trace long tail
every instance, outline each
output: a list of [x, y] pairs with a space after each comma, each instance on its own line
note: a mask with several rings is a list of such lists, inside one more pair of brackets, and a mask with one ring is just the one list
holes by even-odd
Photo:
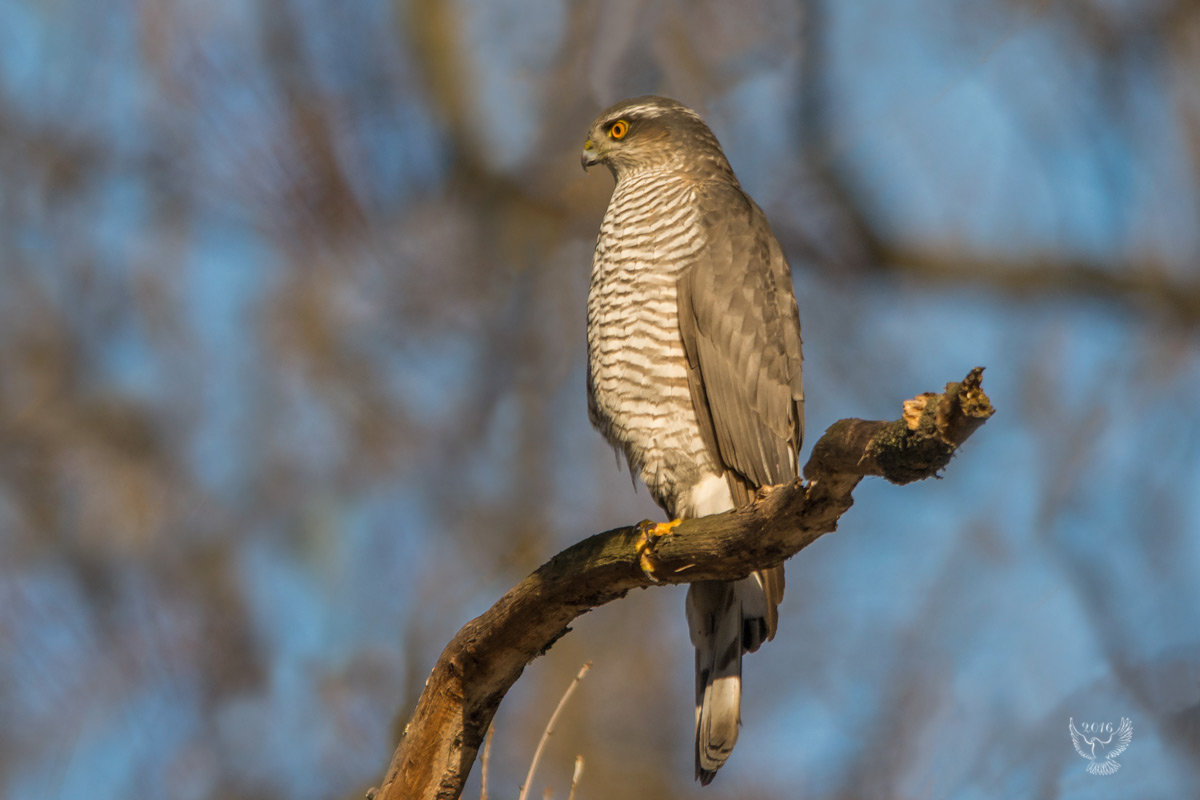
[[756, 573], [737, 582], [704, 581], [690, 584], [687, 600], [687, 612], [690, 634], [696, 655], [696, 722], [695, 760], [696, 777], [706, 786], [730, 755], [737, 740], [740, 721], [741, 663], [743, 653], [755, 651], [762, 642], [774, 636], [777, 620], [777, 606], [783, 594], [783, 571], [780, 567]]

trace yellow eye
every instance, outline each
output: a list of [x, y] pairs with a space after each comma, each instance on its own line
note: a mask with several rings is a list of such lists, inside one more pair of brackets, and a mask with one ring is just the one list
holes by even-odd
[[622, 119], [613, 123], [608, 132], [609, 136], [614, 139], [622, 139], [627, 133], [629, 128], [629, 124], [626, 120]]

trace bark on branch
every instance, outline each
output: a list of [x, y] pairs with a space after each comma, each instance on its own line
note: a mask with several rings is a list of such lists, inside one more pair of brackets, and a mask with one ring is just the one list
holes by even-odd
[[[571, 621], [586, 611], [656, 582], [642, 572], [634, 545], [638, 534], [632, 526], [599, 533], [559, 553], [512, 589], [485, 613], [465, 625], [446, 647], [436, 663], [379, 788], [368, 795], [376, 800], [409, 800], [413, 798], [458, 798], [486, 731], [504, 695], [529, 663], [567, 632]], [[947, 464], [956, 450], [994, 411], [981, 387], [982, 367], [977, 367], [961, 382], [947, 384], [943, 393], [926, 393], [904, 403], [903, 417], [891, 422], [846, 419], [832, 425], [818, 441], [804, 470], [805, 480], [763, 491], [755, 503], [737, 511], [683, 522], [672, 535], [659, 539], [654, 553], [658, 582], [681, 583], [704, 579], [738, 580], [755, 569], [778, 565], [822, 535], [835, 530], [839, 517], [852, 506], [851, 491], [865, 475], [879, 475], [899, 484], [933, 476]]]

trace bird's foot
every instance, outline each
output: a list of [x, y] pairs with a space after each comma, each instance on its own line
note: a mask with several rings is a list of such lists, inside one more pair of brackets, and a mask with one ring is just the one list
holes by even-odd
[[656, 583], [660, 582], [656, 573], [661, 572], [661, 565], [655, 553], [655, 549], [658, 542], [662, 537], [674, 534], [674, 529], [681, 524], [682, 519], [675, 519], [669, 522], [661, 523], [655, 523], [649, 520], [644, 520], [637, 525], [638, 539], [634, 548], [639, 558], [639, 564], [644, 574], [652, 581]]

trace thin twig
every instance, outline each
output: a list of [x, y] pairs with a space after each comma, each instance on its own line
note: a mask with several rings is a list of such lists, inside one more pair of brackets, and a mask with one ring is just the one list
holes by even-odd
[[592, 665], [590, 661], [584, 664], [564, 693], [551, 716], [536, 748], [524, 783], [521, 788], [518, 800], [526, 800], [544, 747], [555, 726], [559, 715], [573, 692]]
[[494, 725], [489, 725], [481, 758], [481, 789], [480, 800], [488, 800], [488, 768], [491, 744], [494, 733]]
[[577, 787], [582, 774], [584, 763], [583, 755], [576, 755], [575, 765], [570, 786], [568, 800], [574, 800]]

